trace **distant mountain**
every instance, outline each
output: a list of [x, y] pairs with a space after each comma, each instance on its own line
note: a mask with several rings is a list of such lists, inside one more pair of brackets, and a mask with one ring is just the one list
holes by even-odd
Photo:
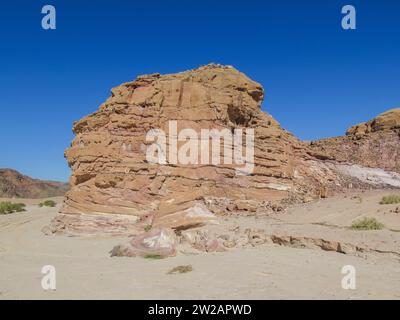
[[48, 181], [36, 179], [26, 176], [13, 169], [0, 169], [0, 197], [11, 198], [11, 197], [24, 198], [42, 198], [58, 196], [63, 196], [69, 188], [69, 184], [67, 183], [52, 181]]

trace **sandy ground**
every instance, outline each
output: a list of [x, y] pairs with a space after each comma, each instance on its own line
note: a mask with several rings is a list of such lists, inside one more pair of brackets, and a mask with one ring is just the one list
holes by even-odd
[[[27, 212], [0, 216], [0, 299], [308, 299], [400, 299], [400, 260], [398, 256], [377, 253], [363, 256], [350, 255], [316, 249], [293, 248], [275, 245], [262, 245], [251, 248], [237, 248], [219, 253], [180, 254], [176, 257], [160, 260], [152, 260], [141, 258], [110, 258], [109, 252], [114, 245], [125, 242], [127, 238], [83, 238], [60, 236], [45, 236], [40, 230], [56, 214], [57, 208], [39, 208], [35, 200], [18, 201], [28, 203]], [[362, 193], [357, 196], [335, 197], [304, 205], [294, 207], [285, 212], [266, 217], [234, 217], [222, 218], [220, 225], [212, 227], [223, 230], [234, 226], [263, 228], [272, 234], [300, 235], [348, 242], [385, 251], [400, 252], [400, 214], [392, 212], [398, 205], [378, 205], [379, 201], [384, 194], [395, 194], [400, 192], [375, 191]], [[356, 231], [346, 228], [355, 220], [364, 216], [373, 216], [385, 224], [385, 229], [377, 231]], [[44, 265], [53, 265], [56, 269], [56, 291], [44, 291], [41, 286], [42, 275], [41, 270]], [[346, 290], [341, 287], [342, 276], [341, 270], [344, 265], [353, 265], [356, 270], [356, 290]], [[191, 264], [194, 271], [184, 274], [166, 274], [172, 267]]]

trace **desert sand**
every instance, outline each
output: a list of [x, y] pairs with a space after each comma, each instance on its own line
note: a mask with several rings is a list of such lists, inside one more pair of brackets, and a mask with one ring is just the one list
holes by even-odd
[[[40, 231], [57, 213], [63, 198], [54, 198], [59, 204], [54, 208], [38, 208], [39, 200], [18, 200], [27, 204], [27, 212], [0, 216], [0, 299], [309, 299], [400, 299], [400, 213], [396, 213], [397, 205], [380, 205], [379, 201], [383, 195], [396, 194], [400, 192], [387, 190], [362, 192], [336, 196], [311, 203], [293, 206], [286, 211], [263, 216], [227, 216], [219, 218], [220, 224], [205, 227], [222, 233], [237, 228], [261, 228], [269, 234], [309, 237], [348, 243], [372, 250], [356, 254], [346, 254], [314, 248], [299, 248], [274, 244], [264, 244], [247, 248], [236, 247], [224, 252], [207, 253], [192, 251], [180, 251], [176, 257], [155, 260], [138, 257], [110, 257], [109, 251], [117, 244], [126, 241], [126, 237], [85, 237], [47, 236]], [[356, 231], [348, 228], [352, 222], [365, 216], [375, 217], [386, 226], [383, 230], [369, 231]], [[41, 286], [42, 275], [41, 270], [44, 265], [53, 265], [56, 269], [57, 290], [44, 291]], [[340, 271], [344, 265], [353, 265], [356, 270], [356, 290], [342, 290], [341, 283], [343, 276]], [[193, 271], [181, 274], [167, 274], [170, 269], [181, 265], [192, 265]]]

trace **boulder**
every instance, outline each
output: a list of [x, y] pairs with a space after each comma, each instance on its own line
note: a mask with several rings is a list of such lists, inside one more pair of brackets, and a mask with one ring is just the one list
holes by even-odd
[[192, 247], [200, 251], [209, 252], [218, 252], [225, 251], [225, 247], [222, 244], [223, 241], [219, 239], [214, 235], [207, 230], [203, 230], [189, 230], [181, 232], [181, 243], [188, 243]]
[[112, 257], [115, 256], [122, 256], [133, 257], [140, 256], [146, 258], [164, 258], [176, 255], [176, 249], [177, 239], [175, 233], [170, 229], [163, 228], [161, 229], [156, 228], [137, 236], [133, 237], [127, 244], [115, 246], [110, 253]]

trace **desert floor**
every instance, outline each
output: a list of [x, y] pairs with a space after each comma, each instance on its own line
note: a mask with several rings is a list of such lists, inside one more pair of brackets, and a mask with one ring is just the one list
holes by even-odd
[[[369, 191], [345, 196], [338, 196], [290, 208], [287, 212], [258, 217], [223, 217], [217, 227], [222, 231], [238, 226], [264, 229], [271, 234], [302, 236], [340, 241], [374, 249], [371, 253], [355, 255], [324, 251], [318, 248], [313, 249], [297, 248], [268, 244], [247, 248], [235, 248], [219, 253], [180, 253], [176, 257], [159, 260], [152, 260], [141, 258], [110, 257], [109, 252], [114, 245], [126, 242], [126, 238], [84, 238], [61, 236], [46, 236], [40, 231], [57, 212], [62, 199], [57, 197], [58, 204], [57, 208], [39, 208], [36, 200], [24, 200], [27, 204], [27, 212], [0, 216], [0, 299], [304, 299], [308, 298], [325, 299], [400, 299], [400, 215], [394, 211], [399, 205], [380, 205], [379, 201], [385, 194], [399, 194], [399, 191]], [[385, 229], [377, 231], [355, 231], [347, 228], [355, 220], [364, 216], [375, 217], [385, 224]], [[41, 270], [44, 265], [53, 265], [56, 269], [56, 291], [44, 291], [41, 286], [42, 275]], [[353, 265], [356, 270], [356, 290], [342, 290], [341, 283], [343, 276], [341, 270], [344, 265]], [[193, 268], [192, 272], [181, 274], [166, 274], [173, 267], [190, 264]]]

